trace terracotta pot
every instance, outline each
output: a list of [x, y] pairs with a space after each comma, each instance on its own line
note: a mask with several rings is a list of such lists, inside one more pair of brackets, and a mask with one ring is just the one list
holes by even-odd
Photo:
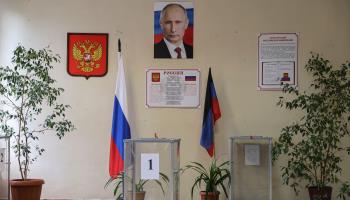
[[[145, 198], [145, 193], [147, 192], [143, 191], [141, 192], [135, 192], [135, 200], [144, 200]], [[127, 200], [132, 200], [132, 193], [130, 190], [127, 195]]]
[[40, 200], [42, 185], [44, 184], [44, 180], [40, 179], [30, 179], [24, 180], [18, 179], [14, 179], [10, 181], [11, 189], [12, 200]]
[[220, 193], [218, 192], [210, 192], [206, 193], [205, 191], [201, 191], [200, 193], [201, 197], [201, 200], [219, 200], [219, 197]]
[[322, 188], [316, 187], [308, 187], [309, 194], [310, 200], [331, 200], [332, 192], [332, 187], [324, 186], [326, 187], [320, 187]]

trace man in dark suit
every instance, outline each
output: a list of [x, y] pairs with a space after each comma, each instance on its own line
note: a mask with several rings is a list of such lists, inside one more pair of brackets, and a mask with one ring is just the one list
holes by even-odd
[[163, 32], [163, 40], [160, 42], [154, 45], [154, 58], [193, 58], [193, 46], [183, 43], [183, 37], [188, 26], [189, 21], [187, 15], [186, 10], [183, 6], [179, 4], [172, 3], [165, 6], [162, 10], [160, 16], [160, 25]]

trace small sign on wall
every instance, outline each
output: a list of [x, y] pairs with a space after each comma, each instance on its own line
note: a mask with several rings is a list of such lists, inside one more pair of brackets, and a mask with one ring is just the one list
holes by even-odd
[[141, 156], [141, 179], [143, 180], [154, 179], [159, 180], [159, 154], [155, 153], [142, 153]]

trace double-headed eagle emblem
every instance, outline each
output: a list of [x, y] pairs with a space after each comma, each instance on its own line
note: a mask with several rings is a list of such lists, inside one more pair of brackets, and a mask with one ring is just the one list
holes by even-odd
[[78, 63], [77, 68], [84, 72], [91, 72], [95, 69], [99, 68], [101, 64], [97, 61], [101, 60], [102, 56], [102, 45], [98, 42], [92, 42], [88, 40], [83, 41], [85, 42], [78, 41], [74, 43], [73, 48], [73, 57]]

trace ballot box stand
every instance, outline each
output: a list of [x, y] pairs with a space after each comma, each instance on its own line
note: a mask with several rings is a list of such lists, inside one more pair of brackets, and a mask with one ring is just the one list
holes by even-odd
[[[136, 200], [136, 185], [142, 181], [148, 181], [144, 186], [144, 191], [146, 191], [145, 200], [179, 200], [180, 152], [180, 139], [150, 138], [142, 138], [138, 139], [130, 139], [124, 140], [124, 151], [123, 196], [124, 200]], [[164, 174], [169, 180], [168, 182], [164, 182], [160, 174]], [[157, 181], [161, 183], [165, 192], [163, 192]]]
[[271, 152], [272, 148], [272, 137], [252, 136], [236, 136], [230, 138], [230, 157], [231, 185], [230, 200], [250, 200], [254, 199], [265, 200], [272, 200], [272, 156]]

